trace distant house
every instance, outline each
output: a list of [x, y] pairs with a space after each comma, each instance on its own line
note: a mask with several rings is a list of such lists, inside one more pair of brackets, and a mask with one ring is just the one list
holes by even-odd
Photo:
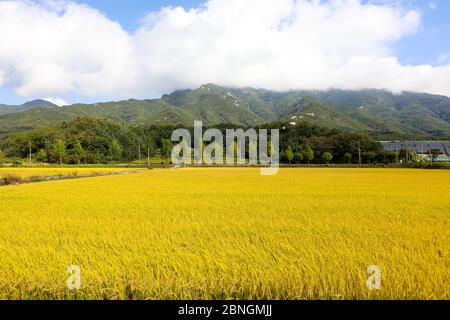
[[450, 161], [450, 141], [403, 141], [405, 142], [397, 141], [379, 141], [383, 146], [385, 151], [392, 151], [409, 150], [416, 153], [421, 156], [428, 157], [432, 153], [440, 152], [440, 155], [433, 160], [437, 161], [441, 161], [443, 162]]

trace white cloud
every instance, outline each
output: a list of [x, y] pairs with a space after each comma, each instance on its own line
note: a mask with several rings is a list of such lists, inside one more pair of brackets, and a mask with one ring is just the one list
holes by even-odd
[[431, 2], [429, 3], [428, 4], [428, 8], [433, 11], [437, 10], [437, 5], [435, 3]]
[[440, 63], [448, 62], [450, 59], [450, 52], [446, 53], [443, 53], [439, 54], [437, 58], [437, 62]]
[[58, 106], [65, 106], [69, 104], [65, 100], [58, 97], [50, 97], [42, 99], [45, 100], [54, 104]]
[[25, 1], [0, 1], [0, 68], [7, 74], [10, 85], [15, 87], [18, 94], [25, 97], [44, 96], [64, 96], [70, 93], [85, 95], [109, 94], [123, 91], [125, 86], [120, 82], [129, 80], [126, 68], [128, 61], [132, 61], [132, 38], [116, 23], [109, 20], [97, 11], [87, 6], [66, 2], [63, 10], [55, 6], [60, 5], [64, 2], [47, 1], [40, 3]]
[[0, 80], [3, 71], [6, 85], [13, 87], [19, 95], [26, 97], [46, 96], [66, 98], [70, 96], [103, 97], [110, 99], [137, 97], [152, 97], [181, 88], [193, 88], [208, 82], [229, 86], [250, 86], [278, 90], [296, 89], [359, 88], [384, 88], [396, 91], [406, 90], [425, 91], [450, 95], [450, 66], [405, 66], [398, 61], [391, 50], [394, 43], [418, 31], [421, 23], [420, 12], [405, 9], [397, 4], [368, 4], [358, 0], [333, 0], [329, 1], [309, 0], [210, 0], [202, 6], [190, 10], [168, 7], [147, 16], [133, 35], [128, 33], [118, 24], [91, 7], [66, 1], [51, 0], [27, 1], [0, 1]]

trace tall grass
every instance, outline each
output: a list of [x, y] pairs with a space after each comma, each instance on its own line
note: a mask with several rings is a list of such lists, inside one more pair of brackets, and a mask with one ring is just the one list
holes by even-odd
[[[0, 188], [0, 298], [7, 299], [328, 299], [450, 299], [449, 257], [450, 189], [450, 171], [394, 169], [282, 169], [276, 177], [261, 177], [257, 169], [212, 169], [153, 170], [131, 175], [122, 175]], [[71, 264], [81, 267], [81, 290], [76, 292], [66, 289], [67, 269]], [[380, 290], [367, 290], [367, 268], [371, 264], [382, 268], [382, 286]]]
[[18, 184], [22, 182], [22, 178], [19, 176], [15, 174], [5, 174], [1, 176], [0, 177], [0, 186], [15, 184]]

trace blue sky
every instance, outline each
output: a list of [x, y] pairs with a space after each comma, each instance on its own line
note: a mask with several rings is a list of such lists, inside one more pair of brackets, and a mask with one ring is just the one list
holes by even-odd
[[427, 1], [426, 0], [411, 1], [410, 6], [419, 8], [423, 15], [423, 25], [418, 33], [399, 42], [396, 47], [396, 51], [402, 62], [409, 64], [430, 64], [435, 65], [441, 63], [438, 60], [439, 55], [448, 54], [450, 51], [450, 1], [446, 0]]
[[[214, 37], [201, 27], [204, 22], [199, 16], [191, 17], [186, 13], [172, 9], [167, 17], [159, 17], [161, 25], [165, 25], [160, 37], [151, 30], [147, 30], [145, 37], [135, 38], [135, 32], [142, 24], [143, 19], [151, 12], [157, 12], [163, 7], [182, 7], [186, 10], [204, 4], [202, 0], [129, 0], [125, 1], [101, 0], [75, 0], [100, 11], [108, 21], [117, 21], [128, 36], [125, 36], [101, 21], [106, 33], [96, 35], [93, 28], [89, 45], [111, 33], [111, 46], [124, 57], [138, 46], [141, 51], [131, 54], [129, 60], [136, 63], [135, 78], [124, 81], [124, 72], [116, 66], [124, 62], [100, 48], [98, 57], [82, 51], [79, 58], [74, 52], [79, 46], [58, 55], [34, 54], [39, 49], [30, 45], [25, 50], [31, 52], [29, 56], [19, 57], [25, 49], [23, 43], [34, 42], [24, 38], [34, 29], [25, 24], [23, 33], [17, 32], [17, 50], [0, 58], [0, 103], [17, 104], [36, 98], [45, 98], [70, 102], [91, 102], [132, 98], [153, 98], [176, 89], [194, 87], [202, 83], [211, 82], [232, 86], [252, 86], [278, 90], [294, 88], [324, 89], [330, 87], [354, 88], [367, 87], [386, 88], [392, 90], [414, 90], [450, 95], [450, 68], [450, 0], [361, 0], [361, 4], [354, 2], [350, 7], [361, 12], [364, 4], [371, 3], [381, 6], [387, 4], [398, 9], [387, 10], [379, 21], [398, 29], [399, 39], [385, 30], [366, 43], [364, 35], [355, 33], [355, 38], [368, 47], [362, 50], [362, 56], [371, 56], [370, 50], [384, 50], [389, 42], [389, 52], [385, 57], [395, 57], [397, 62], [382, 60], [382, 55], [366, 62], [367, 69], [355, 76], [353, 68], [362, 69], [357, 65], [353, 65], [352, 52], [358, 50], [354, 48], [347, 54], [345, 41], [331, 48], [331, 54], [319, 62], [313, 55], [310, 62], [298, 63], [296, 55], [276, 56], [277, 48], [268, 49], [273, 60], [260, 56], [264, 35], [260, 43], [249, 42], [248, 48], [238, 50], [227, 48], [209, 52], [209, 56], [203, 57], [204, 45], [215, 41]], [[0, 8], [0, 19], [3, 10], [9, 17], [23, 13], [27, 22], [35, 18], [40, 31], [38, 44], [45, 42], [55, 46], [56, 52], [72, 43], [50, 43], [55, 36], [52, 23], [48, 22], [48, 32], [42, 26], [44, 15], [48, 13], [48, 21], [54, 18], [51, 13], [43, 11], [35, 16], [25, 12], [32, 5], [24, 5], [18, 9]], [[259, 10], [257, 1], [253, 1], [253, 9], [247, 15], [250, 22], [236, 27], [235, 35], [239, 38], [240, 28], [251, 27], [253, 11], [258, 23], [267, 18], [267, 8]], [[113, 68], [95, 76], [96, 81], [86, 79], [79, 69], [89, 69], [104, 59], [106, 65], [96, 68], [103, 72], [106, 66]], [[227, 5], [240, 7], [231, 0], [214, 0], [219, 4], [209, 13], [226, 15]], [[81, 23], [81, 28], [99, 18], [79, 11], [80, 17], [67, 23]], [[225, 28], [231, 28], [225, 19], [217, 23], [221, 43], [231, 36]], [[336, 56], [344, 62], [352, 62], [347, 73], [355, 78], [348, 81], [330, 79], [346, 79], [346, 73], [340, 75], [343, 65], [335, 65]], [[421, 13], [421, 22], [417, 29], [414, 21], [401, 14], [408, 10]], [[325, 75], [313, 80], [303, 69], [314, 64], [314, 76], [319, 69]], [[178, 25], [190, 19], [198, 24], [198, 29], [186, 28], [179, 29]], [[311, 52], [322, 52], [325, 56], [330, 49], [323, 42]], [[246, 38], [255, 36], [242, 28], [242, 39], [235, 40], [245, 46]], [[411, 26], [403, 28], [402, 24], [388, 15], [393, 12]], [[274, 15], [283, 13], [284, 7], [274, 0]], [[172, 52], [179, 63], [170, 69], [157, 67], [163, 65], [171, 65]], [[0, 46], [14, 46], [8, 38], [3, 39], [0, 32]], [[299, 46], [292, 49], [301, 52], [312, 45], [308, 43], [306, 47]], [[120, 43], [134, 43], [122, 52]], [[419, 68], [410, 68], [427, 64], [427, 73]], [[204, 43], [196, 41], [199, 34], [205, 38]], [[143, 57], [147, 57], [147, 66], [141, 65]], [[22, 61], [34, 61], [24, 68]], [[190, 43], [198, 43], [199, 48], [192, 48]], [[375, 77], [378, 82], [372, 82], [367, 77]], [[258, 59], [262, 60], [259, 66], [253, 66]], [[418, 79], [406, 83], [408, 79], [415, 78], [417, 73]], [[280, 78], [273, 77], [273, 73], [280, 73]], [[82, 16], [87, 14], [89, 20], [84, 21]], [[41, 74], [53, 74], [44, 79]], [[373, 30], [366, 24], [362, 29]], [[186, 68], [186, 64], [192, 64], [193, 69]], [[292, 74], [293, 81], [285, 81]], [[227, 63], [232, 63], [222, 68], [217, 67]], [[144, 45], [146, 40], [150, 45], [150, 49]], [[12, 14], [6, 10], [19, 10]], [[350, 32], [360, 27], [356, 24]], [[185, 42], [183, 37], [193, 37]], [[163, 49], [159, 48], [159, 43], [164, 43]], [[150, 84], [142, 87], [143, 81]], [[280, 66], [280, 60], [287, 63]], [[376, 69], [384, 71], [377, 74]], [[84, 40], [78, 40], [83, 46]], [[297, 72], [293, 66], [297, 63]], [[110, 80], [112, 85], [105, 85]], [[224, 25], [220, 31], [220, 23]]]
[[162, 7], [171, 6], [181, 6], [187, 10], [193, 7], [196, 7], [204, 2], [197, 0], [175, 0], [171, 1], [151, 0], [87, 0], [85, 1], [77, 1], [77, 2], [89, 4], [91, 6], [96, 8], [106, 14], [112, 19], [119, 22], [125, 29], [131, 32], [138, 26], [138, 22], [148, 13], [154, 11], [159, 11]]

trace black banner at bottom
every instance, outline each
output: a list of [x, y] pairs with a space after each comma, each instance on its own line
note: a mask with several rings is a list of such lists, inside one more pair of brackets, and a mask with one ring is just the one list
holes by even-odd
[[24, 312], [28, 314], [47, 316], [57, 316], [64, 317], [68, 315], [81, 317], [87, 315], [99, 314], [103, 317], [108, 316], [131, 318], [186, 319], [300, 319], [305, 316], [345, 316], [356, 315], [362, 318], [369, 316], [401, 315], [402, 317], [417, 316], [421, 314], [429, 316], [434, 313], [445, 314], [449, 309], [449, 301], [2, 301], [0, 305], [1, 312], [10, 312], [15, 315], [19, 315]]

